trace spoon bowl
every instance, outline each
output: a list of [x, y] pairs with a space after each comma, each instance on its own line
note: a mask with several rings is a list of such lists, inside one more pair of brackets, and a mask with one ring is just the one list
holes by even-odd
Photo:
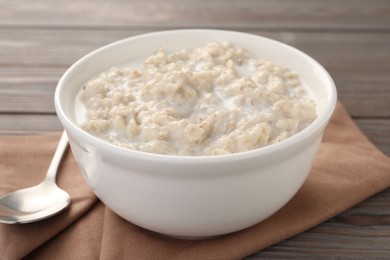
[[68, 145], [68, 140], [64, 130], [44, 181], [36, 186], [19, 190], [5, 195], [0, 198], [0, 223], [10, 224], [27, 223], [45, 219], [58, 213], [67, 207], [71, 201], [69, 194], [56, 185], [55, 180], [59, 165]]

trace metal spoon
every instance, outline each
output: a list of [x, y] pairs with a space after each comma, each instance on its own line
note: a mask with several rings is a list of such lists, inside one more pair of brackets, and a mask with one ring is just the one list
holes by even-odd
[[57, 186], [55, 182], [59, 165], [68, 146], [68, 140], [66, 132], [64, 130], [61, 137], [53, 158], [47, 172], [47, 174], [43, 182], [36, 186], [16, 191], [5, 195], [0, 198], [0, 223], [12, 224], [33, 222], [47, 218], [56, 214], [63, 210], [69, 205], [71, 200], [69, 194]]

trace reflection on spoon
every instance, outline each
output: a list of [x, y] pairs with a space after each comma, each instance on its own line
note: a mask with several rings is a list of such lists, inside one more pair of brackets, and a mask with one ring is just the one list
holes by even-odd
[[58, 213], [69, 206], [71, 200], [69, 194], [57, 186], [55, 180], [59, 165], [68, 146], [68, 140], [66, 132], [64, 130], [53, 158], [43, 182], [36, 186], [12, 192], [1, 197], [0, 198], [0, 223], [12, 224], [33, 222], [47, 218]]

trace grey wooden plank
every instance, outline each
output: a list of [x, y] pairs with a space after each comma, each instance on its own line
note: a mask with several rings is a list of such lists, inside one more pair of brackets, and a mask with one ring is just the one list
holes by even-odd
[[361, 129], [374, 145], [375, 145], [385, 154], [390, 155], [390, 119], [355, 119], [355, 121], [359, 127]]
[[0, 111], [12, 112], [13, 113], [17, 112], [32, 113], [54, 113], [54, 94], [53, 89], [54, 88], [50, 87], [49, 91], [39, 91], [32, 89], [22, 89], [17, 91], [13, 90], [5, 89], [0, 91]]
[[151, 0], [147, 1], [139, 0], [116, 0], [112, 1], [98, 0], [93, 1], [83, 0], [71, 0], [67, 1], [53, 0], [14, 0], [12, 1], [0, 1], [0, 26], [14, 26], [75, 27], [84, 26], [105, 27], [109, 26], [130, 28], [139, 27], [152, 27], [156, 28], [169, 27], [209, 27], [230, 28], [234, 27], [255, 28], [327, 28], [338, 29], [342, 28], [359, 29], [390, 29], [389, 4], [387, 0], [365, 0], [343, 1], [334, 0], [324, 1], [296, 0], [287, 1], [283, 0], [237, 0], [200, 0], [196, 1], [190, 0]]
[[4, 114], [0, 114], [0, 134], [14, 135], [29, 134], [37, 134], [58, 131], [62, 131], [63, 128], [55, 114]]
[[[0, 29], [0, 112], [54, 112], [51, 100], [56, 84], [63, 73], [73, 62], [89, 52], [103, 45], [123, 38], [151, 31], [145, 30], [60, 30], [39, 29], [28, 30]], [[258, 30], [250, 32], [285, 42], [304, 51], [319, 61], [330, 73], [334, 79], [338, 88], [339, 97], [343, 102], [352, 116], [359, 118], [365, 117], [386, 118], [390, 117], [390, 33], [350, 33], [328, 32], [324, 33], [310, 32], [268, 32]]]

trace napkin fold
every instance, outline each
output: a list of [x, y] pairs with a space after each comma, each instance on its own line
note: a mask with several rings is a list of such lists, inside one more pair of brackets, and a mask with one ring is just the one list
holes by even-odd
[[[184, 240], [168, 237], [143, 229], [120, 218], [95, 197], [83, 178], [70, 151], [66, 155], [57, 178], [59, 186], [70, 193], [72, 200], [71, 206], [63, 212], [49, 219], [34, 223], [15, 225], [0, 224], [0, 260], [27, 258], [32, 259], [240, 259], [306, 230], [338, 214], [378, 192], [390, 187], [390, 158], [382, 154], [359, 130], [340, 103], [338, 103], [334, 114], [326, 130], [315, 162], [307, 180], [299, 191], [285, 206], [272, 216], [259, 224], [238, 232], [205, 240]], [[35, 185], [43, 179], [59, 139], [59, 133], [33, 136], [0, 136], [0, 196], [17, 189]]]

